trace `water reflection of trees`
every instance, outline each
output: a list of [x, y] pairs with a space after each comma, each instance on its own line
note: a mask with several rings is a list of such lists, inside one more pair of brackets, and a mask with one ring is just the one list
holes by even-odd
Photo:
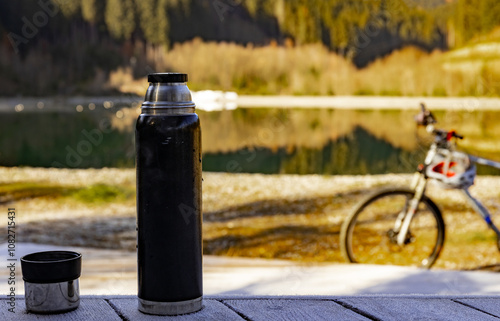
[[[411, 172], [419, 162], [423, 162], [423, 154], [430, 141], [429, 136], [422, 128], [418, 131], [412, 117], [418, 110], [357, 110], [265, 108], [240, 108], [235, 110], [211, 112], [198, 111], [202, 125], [203, 161], [204, 170], [230, 172], [352, 174], [398, 172]], [[85, 167], [134, 167], [134, 123], [137, 116], [135, 112], [123, 112], [119, 118], [113, 110], [96, 110], [79, 113], [71, 111], [4, 113], [0, 119], [0, 127], [5, 130], [0, 140], [0, 166]], [[498, 160], [500, 111], [469, 111], [434, 111], [441, 127], [456, 130], [467, 138], [459, 142], [460, 148], [477, 155]], [[90, 132], [102, 129], [103, 121], [110, 127], [95, 145], [88, 136]], [[477, 171], [482, 174], [499, 174], [495, 171], [481, 168]]]
[[352, 133], [327, 142], [324, 146], [319, 148], [309, 147], [295, 147], [292, 151], [288, 151], [281, 147], [276, 153], [267, 148], [259, 148], [254, 151], [256, 154], [255, 163], [245, 161], [240, 151], [224, 153], [207, 153], [204, 158], [205, 170], [214, 171], [227, 171], [227, 164], [231, 164], [234, 172], [247, 172], [262, 171], [266, 173], [324, 174], [378, 174], [390, 172], [412, 172], [423, 155], [417, 155], [422, 151], [409, 151], [402, 148], [395, 147], [388, 142], [378, 138], [361, 127], [357, 127]]

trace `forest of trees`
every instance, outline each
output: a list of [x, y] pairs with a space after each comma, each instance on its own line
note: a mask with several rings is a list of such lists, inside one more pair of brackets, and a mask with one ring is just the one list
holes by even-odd
[[66, 82], [85, 82], [96, 77], [96, 70], [105, 74], [133, 60], [137, 76], [144, 73], [145, 66], [154, 69], [163, 52], [174, 44], [198, 37], [205, 41], [223, 41], [257, 45], [300, 45], [320, 42], [330, 50], [345, 56], [361, 68], [374, 59], [406, 45], [415, 45], [425, 50], [463, 45], [475, 37], [487, 33], [500, 23], [500, 2], [496, 0], [378, 0], [351, 1], [347, 0], [114, 0], [17, 0], [0, 2], [0, 76], [11, 81], [0, 80], [0, 95], [19, 91], [23, 81], [21, 75], [24, 71], [41, 72], [35, 79], [40, 81], [49, 74], [58, 78], [58, 82], [49, 82], [30, 94], [60, 93]]

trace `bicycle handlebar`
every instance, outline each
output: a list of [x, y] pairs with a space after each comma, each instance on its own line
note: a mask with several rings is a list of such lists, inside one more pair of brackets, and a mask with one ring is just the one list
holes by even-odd
[[465, 137], [464, 136], [457, 134], [454, 130], [448, 131], [433, 128], [435, 127], [432, 125], [438, 122], [430, 110], [426, 109], [425, 103], [420, 103], [421, 111], [418, 115], [415, 116], [415, 120], [418, 125], [426, 126], [429, 132], [437, 136], [443, 140], [449, 141], [453, 138], [462, 139]]
[[439, 129], [435, 129], [431, 132], [437, 136], [439, 136], [442, 138], [447, 140], [448, 141], [452, 139], [453, 138], [463, 139], [464, 137], [464, 136], [457, 134], [454, 130], [448, 131]]
[[461, 135], [458, 135], [455, 131], [451, 130], [453, 131], [449, 131], [447, 135], [447, 140], [450, 140], [452, 138], [462, 139], [465, 137]]

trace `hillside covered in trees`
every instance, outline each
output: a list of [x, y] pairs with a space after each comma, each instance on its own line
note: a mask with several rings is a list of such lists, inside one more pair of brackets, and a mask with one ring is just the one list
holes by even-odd
[[339, 0], [73, 0], [16, 0], [18, 1], [0, 1], [0, 95], [95, 94], [102, 93], [102, 85], [109, 77], [109, 73], [119, 68], [128, 68], [134, 77], [141, 77], [147, 73], [172, 64], [165, 64], [166, 54], [176, 44], [199, 38], [203, 41], [228, 42], [249, 46], [299, 47], [304, 45], [321, 43], [328, 50], [352, 61], [360, 69], [375, 59], [410, 44], [427, 51], [462, 46], [471, 40], [489, 32], [500, 23], [500, 3], [496, 0], [372, 0], [359, 1]]

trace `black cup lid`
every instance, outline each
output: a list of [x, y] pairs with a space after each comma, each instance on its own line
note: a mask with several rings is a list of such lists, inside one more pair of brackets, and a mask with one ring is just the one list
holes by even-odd
[[47, 251], [45, 252], [38, 252], [29, 254], [21, 258], [21, 264], [23, 279], [25, 281], [33, 283], [56, 283], [74, 280], [80, 277], [81, 271], [81, 254], [76, 252], [68, 251]]
[[148, 74], [148, 82], [157, 83], [180, 83], [187, 82], [188, 78], [187, 74], [183, 73], [150, 73], [152, 74]]

